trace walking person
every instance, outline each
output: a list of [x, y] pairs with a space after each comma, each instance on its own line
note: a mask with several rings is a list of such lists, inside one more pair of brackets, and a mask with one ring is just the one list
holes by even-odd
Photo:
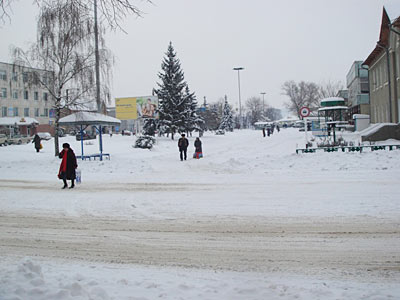
[[270, 136], [271, 132], [271, 131], [270, 127], [267, 128], [267, 132], [268, 138]]
[[182, 134], [180, 139], [178, 141], [178, 146], [180, 153], [180, 160], [183, 161], [183, 157], [186, 161], [187, 157], [187, 149], [189, 145], [189, 141], [188, 140], [185, 136], [185, 134]]
[[41, 139], [38, 134], [35, 134], [34, 138], [33, 139], [32, 144], [33, 142], [35, 146], [34, 146], [36, 150], [36, 152], [39, 152], [41, 148]]
[[59, 158], [61, 158], [62, 159], [58, 175], [59, 179], [63, 179], [64, 185], [62, 189], [64, 189], [68, 187], [67, 182], [67, 180], [71, 180], [71, 184], [70, 189], [74, 188], [74, 181], [76, 178], [76, 174], [75, 169], [78, 167], [76, 157], [73, 151], [68, 143], [64, 143], [63, 145], [63, 149], [59, 154]]
[[202, 152], [202, 143], [198, 136], [194, 142], [195, 152], [195, 156], [194, 158], [200, 159], [199, 158], [203, 157]]
[[263, 127], [262, 129], [263, 137], [266, 137], [265, 128]]

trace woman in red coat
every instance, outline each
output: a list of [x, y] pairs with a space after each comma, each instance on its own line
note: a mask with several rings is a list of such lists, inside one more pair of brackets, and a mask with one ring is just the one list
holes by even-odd
[[73, 151], [68, 143], [64, 143], [63, 145], [63, 149], [59, 154], [59, 158], [61, 158], [62, 159], [58, 175], [59, 179], [63, 179], [64, 185], [62, 189], [64, 189], [68, 187], [67, 182], [67, 180], [71, 180], [71, 184], [70, 188], [74, 188], [74, 181], [76, 177], [75, 169], [78, 167], [76, 157]]

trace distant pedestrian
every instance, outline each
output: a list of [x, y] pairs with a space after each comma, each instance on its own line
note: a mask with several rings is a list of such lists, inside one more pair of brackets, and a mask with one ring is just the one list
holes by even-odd
[[180, 153], [180, 160], [183, 161], [183, 159], [187, 160], [187, 149], [189, 145], [189, 141], [186, 139], [185, 134], [182, 134], [180, 139], [178, 141], [178, 146]]
[[267, 132], [268, 138], [270, 136], [271, 132], [271, 131], [270, 127], [267, 128]]
[[38, 134], [35, 134], [34, 138], [33, 139], [32, 143], [34, 143], [34, 146], [36, 150], [36, 152], [39, 152], [41, 148], [41, 139]]
[[276, 128], [279, 134], [280, 131], [280, 129], [279, 125], [276, 125]]
[[265, 128], [262, 128], [263, 137], [266, 137]]
[[64, 143], [63, 145], [63, 149], [59, 154], [59, 158], [61, 158], [62, 159], [58, 175], [59, 179], [63, 179], [64, 185], [62, 189], [64, 189], [68, 187], [67, 182], [67, 180], [71, 180], [71, 184], [70, 189], [74, 188], [74, 181], [76, 178], [76, 174], [75, 169], [78, 167], [76, 157], [73, 151], [68, 143]]
[[203, 157], [202, 150], [202, 143], [198, 136], [194, 142], [195, 152], [194, 158], [198, 159], [202, 157]]

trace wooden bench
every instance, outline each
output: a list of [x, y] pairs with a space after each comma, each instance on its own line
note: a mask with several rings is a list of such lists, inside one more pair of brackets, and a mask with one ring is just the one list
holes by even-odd
[[97, 157], [98, 158], [100, 159], [100, 155], [101, 156], [108, 158], [109, 161], [110, 159], [110, 154], [106, 153], [102, 153], [104, 154], [94, 154], [90, 155], [92, 159], [93, 158], [95, 161]]

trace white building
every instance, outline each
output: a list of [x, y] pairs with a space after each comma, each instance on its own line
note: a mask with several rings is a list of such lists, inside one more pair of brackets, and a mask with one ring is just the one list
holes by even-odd
[[34, 69], [14, 64], [4, 63], [0, 62], [0, 106], [1, 108], [0, 117], [31, 117], [37, 120], [39, 123], [37, 131], [52, 131], [51, 126], [55, 117], [53, 108], [54, 102], [48, 91], [39, 84], [39, 80], [35, 79], [33, 75], [33, 71], [40, 74], [42, 82], [49, 83], [52, 77], [52, 72], [44, 70]]

